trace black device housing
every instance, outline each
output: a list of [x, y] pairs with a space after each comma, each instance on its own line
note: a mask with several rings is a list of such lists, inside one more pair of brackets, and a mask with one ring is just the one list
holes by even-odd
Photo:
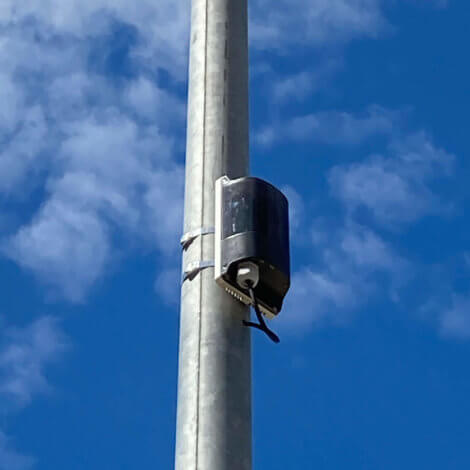
[[252, 177], [245, 177], [234, 180], [223, 177], [218, 182], [217, 190], [219, 202], [217, 221], [220, 226], [216, 228], [216, 237], [221, 237], [216, 242], [216, 276], [217, 280], [231, 287], [227, 290], [246, 303], [250, 303], [249, 292], [238, 286], [236, 278], [239, 265], [245, 261], [253, 261], [259, 268], [259, 281], [254, 291], [263, 313], [273, 317], [280, 312], [284, 298], [290, 286], [290, 258], [288, 201], [284, 194], [268, 182]]

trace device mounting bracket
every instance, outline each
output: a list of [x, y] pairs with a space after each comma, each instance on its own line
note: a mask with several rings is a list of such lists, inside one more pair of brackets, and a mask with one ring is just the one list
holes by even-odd
[[187, 250], [192, 243], [199, 237], [209, 234], [215, 234], [215, 227], [201, 227], [186, 233], [183, 235], [180, 241], [183, 251]]
[[200, 261], [194, 262], [189, 264], [184, 271], [182, 280], [183, 284], [186, 280], [192, 281], [202, 270], [213, 267], [215, 265], [214, 261]]

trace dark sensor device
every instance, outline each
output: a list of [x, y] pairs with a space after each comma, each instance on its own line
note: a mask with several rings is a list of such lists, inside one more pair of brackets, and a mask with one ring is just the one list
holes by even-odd
[[244, 303], [255, 307], [261, 325], [245, 322], [249, 326], [254, 326], [276, 337], [272, 332], [268, 332], [260, 311], [268, 318], [274, 318], [281, 310], [284, 298], [290, 286], [290, 259], [288, 202], [283, 193], [266, 181], [253, 177], [246, 177], [230, 180], [226, 175], [216, 180], [215, 249], [215, 281], [237, 299]]

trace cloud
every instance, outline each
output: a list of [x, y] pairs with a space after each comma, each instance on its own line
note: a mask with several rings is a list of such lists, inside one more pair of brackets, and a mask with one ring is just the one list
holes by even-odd
[[[389, 141], [386, 154], [367, 157], [357, 163], [338, 165], [329, 170], [330, 194], [338, 199], [341, 204], [342, 216], [322, 217], [320, 213], [310, 224], [310, 260], [293, 275], [291, 291], [286, 300], [286, 320], [280, 320], [286, 329], [305, 331], [308, 327], [331, 324], [340, 325], [347, 323], [353, 313], [379, 298], [385, 298], [394, 303], [402, 302], [408, 286], [416, 285], [419, 279], [427, 278], [424, 270], [429, 268], [411, 262], [400, 255], [396, 247], [386, 240], [384, 231], [414, 222], [427, 215], [448, 213], [449, 207], [439, 196], [439, 183], [442, 178], [452, 177], [456, 158], [434, 144], [430, 136], [423, 132], [419, 132], [406, 135], [398, 126], [391, 126], [388, 136]], [[449, 298], [441, 291], [429, 304], [420, 308], [423, 313], [430, 313], [438, 319], [440, 329], [444, 336], [465, 338], [470, 337], [470, 303], [466, 297], [454, 295], [451, 305], [446, 305], [443, 299]], [[367, 225], [364, 210], [368, 211], [379, 225], [373, 229]], [[303, 226], [308, 222], [308, 215], [305, 211], [305, 204], [301, 199], [303, 210]], [[304, 243], [301, 249], [307, 249]]]
[[268, 48], [281, 51], [294, 44], [318, 47], [333, 44], [343, 43], [357, 37], [376, 37], [388, 28], [387, 22], [383, 15], [380, 0], [279, 0], [274, 3], [267, 0], [258, 0], [251, 6], [253, 19], [251, 27], [251, 34], [254, 46], [264, 49]]
[[13, 450], [12, 450], [10, 445], [9, 440], [5, 434], [0, 430], [0, 470], [28, 470], [34, 467], [34, 459], [21, 455]]
[[470, 268], [470, 252], [465, 252], [463, 256], [464, 256], [464, 260], [467, 267]]
[[8, 412], [30, 404], [34, 395], [48, 392], [50, 388], [45, 372], [46, 366], [57, 361], [63, 356], [68, 344], [66, 337], [53, 317], [43, 317], [33, 323], [23, 328], [10, 328], [5, 331], [1, 339], [0, 348], [0, 400], [2, 404], [1, 411]]
[[294, 99], [296, 100], [300, 100], [311, 93], [316, 87], [315, 78], [311, 72], [302, 72], [297, 74], [288, 76], [276, 82], [273, 87], [273, 95], [277, 102], [283, 102]]
[[293, 187], [289, 186], [284, 186], [282, 190], [289, 202], [289, 219], [290, 227], [291, 231], [297, 231], [300, 227], [303, 221], [305, 214], [305, 207], [303, 199], [297, 191]]
[[[320, 90], [329, 83], [333, 75], [337, 72], [341, 65], [340, 61], [336, 59], [330, 59], [319, 63], [314, 70], [305, 70], [299, 73], [274, 78], [274, 82], [272, 88], [272, 98], [274, 99], [276, 106], [289, 102], [300, 101], [311, 94]], [[269, 72], [274, 73], [269, 68], [264, 72]]]
[[440, 312], [439, 321], [440, 331], [445, 337], [459, 339], [463, 340], [470, 339], [470, 296], [463, 296], [454, 294], [450, 306], [441, 310]]
[[158, 121], [162, 120], [160, 115], [164, 109], [165, 113], [170, 122], [183, 122], [185, 115], [185, 109], [181, 102], [171, 95], [158, 87], [147, 78], [141, 76], [136, 81], [132, 82], [126, 92], [125, 101], [136, 114], [144, 119]]
[[389, 147], [388, 156], [376, 155], [358, 163], [337, 166], [331, 170], [329, 180], [333, 194], [352, 212], [361, 207], [369, 210], [378, 222], [389, 227], [396, 224], [410, 223], [429, 214], [440, 213], [446, 210], [446, 206], [432, 190], [431, 186], [434, 181], [451, 175], [455, 157], [444, 150], [435, 146], [425, 133], [420, 132], [401, 139], [395, 139]]
[[62, 141], [56, 159], [51, 162], [55, 171], [48, 179], [46, 200], [31, 222], [24, 225], [4, 243], [3, 249], [4, 254], [22, 266], [33, 271], [40, 280], [60, 292], [70, 301], [81, 301], [96, 281], [101, 278], [111, 262], [112, 254], [120, 245], [113, 234], [117, 229], [124, 237], [140, 239], [148, 245], [157, 247], [164, 254], [174, 254], [182, 216], [183, 171], [180, 165], [173, 163], [171, 156], [172, 142], [153, 127], [137, 126], [135, 122], [117, 112], [97, 118], [91, 118], [64, 126], [68, 137]]
[[312, 228], [312, 250], [319, 255], [313, 263], [302, 268], [293, 275], [291, 291], [287, 297], [285, 309], [287, 310], [281, 321], [287, 329], [303, 329], [314, 325], [318, 326], [328, 324], [340, 325], [346, 323], [353, 312], [375, 298], [379, 292], [388, 291], [388, 297], [393, 301], [397, 300], [399, 290], [410, 276], [413, 267], [376, 233], [364, 226], [349, 222], [328, 227], [323, 226], [321, 222], [314, 221]]
[[[19, 410], [30, 404], [36, 395], [50, 392], [51, 388], [46, 375], [46, 367], [60, 360], [69, 346], [68, 340], [54, 317], [45, 316], [22, 328], [12, 327], [3, 330], [0, 339], [0, 412], [3, 416]], [[30, 470], [34, 464], [34, 459], [22, 455], [13, 450], [6, 434], [0, 428], [0, 470]]]
[[405, 268], [406, 263], [398, 256], [391, 249], [378, 235], [370, 230], [363, 227], [354, 227], [346, 229], [341, 240], [341, 249], [354, 264], [360, 269], [366, 271], [375, 271], [380, 270], [391, 273], [401, 273]]
[[449, 0], [406, 0], [410, 3], [413, 3], [418, 5], [427, 6], [425, 7], [431, 6], [433, 7], [442, 9], [447, 7], [449, 3]]
[[139, 41], [132, 54], [141, 62], [146, 62], [148, 67], [161, 66], [182, 74], [185, 67], [187, 43], [187, 36], [189, 21], [189, 0], [176, 2], [168, 0], [162, 0], [155, 2], [148, 0], [140, 1], [138, 8], [124, 0], [73, 0], [66, 2], [55, 0], [40, 3], [29, 1], [19, 3], [15, 0], [4, 0], [0, 8], [0, 20], [10, 28], [21, 26], [26, 22], [32, 21], [50, 37], [55, 35], [71, 37], [81, 40], [93, 38], [110, 30], [114, 23], [119, 22], [133, 27], [138, 31]]
[[349, 280], [336, 280], [327, 272], [314, 270], [310, 268], [305, 268], [292, 275], [292, 287], [286, 300], [285, 311], [279, 322], [287, 329], [301, 331], [313, 325], [318, 326], [325, 323], [334, 324], [342, 324], [351, 310], [356, 306], [357, 296]]
[[[176, 144], [183, 133], [184, 105], [179, 97], [161, 85], [155, 70], [162, 66], [178, 80], [184, 79], [185, 74], [178, 61], [185, 62], [187, 7], [184, 3], [144, 2], [136, 10], [126, 2], [48, 2], [40, 7], [32, 2], [15, 3], [7, 1], [2, 4], [0, 12], [0, 59], [2, 94], [6, 93], [4, 112], [0, 114], [0, 202], [16, 202], [15, 212], [23, 203], [30, 206], [15, 223], [17, 230], [0, 239], [1, 253], [32, 273], [55, 293], [72, 301], [82, 301], [93, 286], [116, 260], [137, 247], [158, 250], [164, 257], [175, 252], [182, 219], [183, 167], [176, 157], [182, 153], [182, 145]], [[40, 201], [29, 199], [35, 188], [44, 197]], [[3, 210], [2, 220], [11, 220], [11, 214]], [[36, 206], [30, 219], [24, 215], [31, 212], [31, 205]], [[120, 41], [127, 45], [121, 50], [116, 45]], [[134, 39], [129, 27], [137, 29]]]
[[[430, 136], [423, 132], [405, 134], [403, 126], [402, 112], [396, 112], [371, 106], [363, 116], [338, 113], [331, 119], [316, 119], [324, 129], [337, 129], [337, 142], [350, 145], [382, 133], [388, 141], [386, 154], [369, 156], [357, 163], [338, 165], [329, 170], [328, 177], [332, 195], [341, 202], [342, 215], [331, 218], [318, 217], [310, 222], [311, 248], [310, 260], [293, 275], [291, 291], [285, 302], [290, 325], [285, 328], [301, 329], [312, 325], [345, 324], [354, 312], [381, 296], [395, 303], [402, 301], [406, 286], [415, 281], [416, 273], [422, 269], [401, 256], [379, 231], [411, 223], [426, 215], [447, 212], [448, 206], [440, 200], [436, 186], [440, 179], [453, 176], [455, 157], [434, 144]], [[300, 206], [303, 226], [309, 223], [305, 204], [298, 194], [293, 192], [294, 207]], [[363, 216], [363, 209], [368, 210], [380, 225], [374, 229], [367, 225]], [[295, 209], [293, 227], [298, 226], [298, 215]], [[306, 244], [302, 242], [302, 249], [308, 249]]]
[[273, 123], [257, 133], [254, 139], [261, 145], [270, 146], [279, 141], [314, 141], [331, 145], [357, 145], [362, 143], [366, 140], [378, 135], [384, 135], [388, 136], [396, 132], [400, 127], [402, 116], [402, 112], [389, 110], [376, 105], [370, 105], [364, 113], [355, 115], [350, 113], [338, 111], [327, 111], [294, 117], [284, 122]]
[[154, 284], [155, 290], [167, 305], [174, 307], [178, 306], [180, 301], [180, 296], [182, 276], [180, 269], [170, 267], [161, 270]]
[[59, 288], [64, 296], [71, 301], [80, 301], [94, 282], [102, 275], [110, 256], [110, 243], [106, 229], [95, 213], [84, 210], [80, 210], [56, 200], [52, 200], [47, 202], [31, 224], [23, 227], [3, 247], [4, 254], [24, 268], [32, 270], [41, 282], [54, 288]]
[[422, 267], [420, 275], [420, 285], [415, 294], [419, 307], [417, 311], [419, 316], [428, 324], [436, 328], [443, 339], [465, 341], [470, 339], [470, 293], [468, 280], [470, 261], [468, 252], [454, 252], [434, 263], [428, 263]]
[[0, 111], [0, 132], [4, 133], [8, 133], [13, 131], [18, 120], [18, 116], [21, 112], [24, 105], [24, 97], [20, 89], [17, 88], [13, 82], [11, 77], [4, 73], [0, 73], [0, 101], [2, 104]]
[[[40, 107], [31, 107], [23, 112], [20, 121], [14, 113], [10, 114], [11, 120], [11, 126], [3, 128], [4, 135], [13, 129], [13, 127], [18, 127], [14, 137], [7, 140], [7, 142], [2, 148], [0, 143], [0, 193], [11, 197], [15, 195], [22, 198], [31, 191], [31, 185], [27, 185], [27, 180], [34, 181], [46, 164], [47, 160], [43, 153], [45, 146], [45, 142], [47, 130], [44, 113]], [[0, 127], [0, 141], [1, 143], [2, 131]]]

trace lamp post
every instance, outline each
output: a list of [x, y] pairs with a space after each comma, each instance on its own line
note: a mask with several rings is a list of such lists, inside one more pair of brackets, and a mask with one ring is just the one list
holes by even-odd
[[183, 267], [187, 279], [182, 283], [181, 304], [176, 448], [175, 470], [252, 470], [251, 368], [251, 344], [250, 329], [243, 326], [243, 320], [249, 320], [249, 309], [221, 289], [214, 280], [214, 251], [215, 181], [224, 174], [233, 179], [247, 175], [249, 167], [248, 63], [247, 0], [192, 0], [186, 171]]

